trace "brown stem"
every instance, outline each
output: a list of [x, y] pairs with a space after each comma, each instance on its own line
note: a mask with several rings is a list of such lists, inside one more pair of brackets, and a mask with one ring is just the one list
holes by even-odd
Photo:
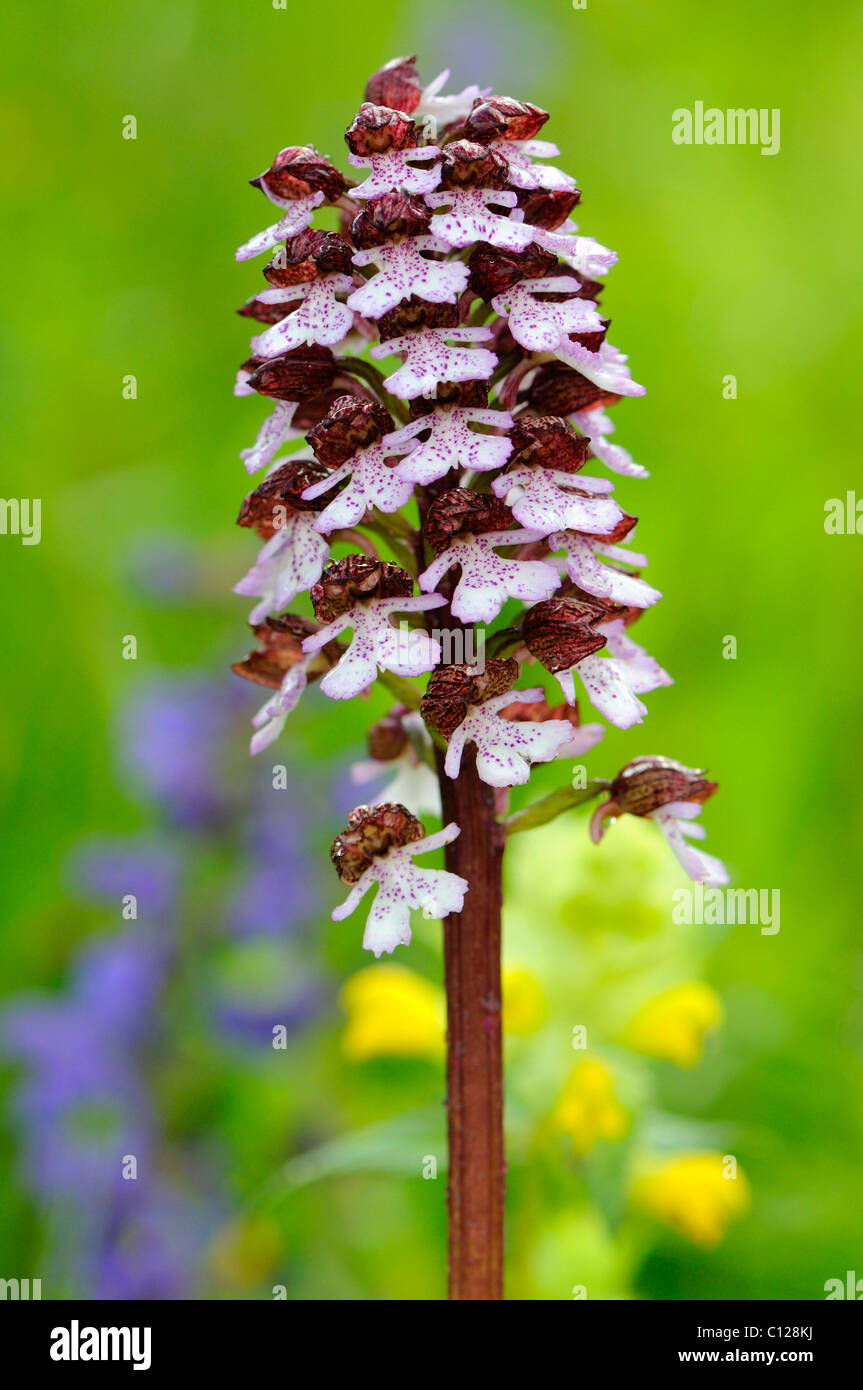
[[500, 980], [503, 832], [495, 818], [493, 791], [478, 778], [473, 750], [466, 750], [459, 777], [451, 780], [443, 773], [442, 754], [437, 752], [445, 824], [455, 820], [462, 832], [446, 849], [446, 868], [466, 878], [470, 884], [463, 911], [444, 920], [444, 949], [447, 1004], [447, 1073], [449, 1152], [448, 1222], [449, 1238], [449, 1297], [454, 1300], [500, 1300], [503, 1296], [503, 1229], [505, 1178]]

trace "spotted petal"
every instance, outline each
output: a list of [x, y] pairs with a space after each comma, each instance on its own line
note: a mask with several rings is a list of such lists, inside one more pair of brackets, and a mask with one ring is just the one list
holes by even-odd
[[[388, 453], [400, 454], [411, 450], [397, 468], [400, 477], [424, 486], [443, 477], [452, 468], [475, 471], [488, 471], [503, 467], [511, 455], [513, 446], [510, 438], [477, 433], [469, 428], [471, 422], [506, 429], [512, 425], [512, 417], [506, 411], [475, 408], [452, 408], [435, 411], [414, 421], [385, 437], [383, 444]], [[416, 436], [430, 430], [429, 438], [415, 445]]]
[[298, 593], [308, 590], [319, 579], [329, 552], [328, 543], [315, 527], [316, 515], [308, 513], [292, 513], [285, 523], [262, 548], [255, 564], [234, 587], [234, 592], [242, 595], [259, 597], [260, 601], [248, 616], [251, 624], [260, 623], [268, 614], [280, 612]]
[[516, 209], [517, 195], [508, 191], [464, 189], [431, 194], [425, 198], [430, 207], [449, 205], [448, 210], [431, 217], [430, 231], [452, 248], [461, 249], [482, 241], [496, 247], [522, 252], [534, 239], [535, 227], [520, 220], [520, 211], [506, 216], [491, 212], [489, 203]]
[[456, 303], [459, 294], [466, 288], [469, 276], [468, 266], [459, 261], [448, 263], [430, 260], [422, 255], [422, 251], [446, 251], [446, 244], [432, 236], [420, 236], [353, 253], [353, 262], [360, 267], [373, 263], [379, 267], [378, 273], [353, 293], [347, 301], [350, 308], [367, 317], [377, 319], [413, 294], [431, 303]]

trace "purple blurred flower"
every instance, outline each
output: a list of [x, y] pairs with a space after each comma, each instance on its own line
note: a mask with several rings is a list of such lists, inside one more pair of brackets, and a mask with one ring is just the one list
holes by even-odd
[[231, 727], [236, 713], [246, 707], [237, 688], [226, 682], [217, 683], [189, 674], [156, 680], [124, 709], [120, 722], [121, 759], [147, 796], [155, 800], [166, 815], [176, 823], [189, 826], [205, 826], [222, 821], [236, 804], [225, 762], [225, 750], [231, 746]]
[[67, 876], [74, 891], [80, 895], [110, 901], [118, 906], [123, 897], [133, 894], [137, 900], [138, 921], [163, 922], [174, 914], [182, 866], [179, 854], [170, 846], [151, 839], [130, 837], [125, 839], [94, 837], [75, 848], [68, 857], [66, 866]]
[[130, 1182], [117, 1200], [106, 1231], [94, 1256], [95, 1278], [93, 1297], [99, 1300], [137, 1300], [156, 1301], [189, 1299], [195, 1296], [201, 1257], [212, 1231], [213, 1216], [193, 1193], [175, 1191], [163, 1185], [142, 1189]]

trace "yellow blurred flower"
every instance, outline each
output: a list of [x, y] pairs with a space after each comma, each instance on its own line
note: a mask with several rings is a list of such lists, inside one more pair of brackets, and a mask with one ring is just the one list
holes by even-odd
[[635, 1182], [632, 1196], [637, 1204], [696, 1244], [711, 1248], [722, 1240], [731, 1221], [745, 1212], [750, 1202], [750, 1188], [747, 1180], [732, 1156], [708, 1152], [678, 1155]]
[[348, 1017], [341, 1041], [343, 1053], [351, 1060], [359, 1062], [382, 1056], [438, 1059], [444, 1052], [445, 1024], [445, 1002], [442, 990], [411, 970], [397, 964], [381, 964], [364, 968], [349, 979], [341, 991], [341, 1002]]
[[508, 1034], [527, 1035], [536, 1032], [544, 1020], [547, 1012], [545, 994], [537, 978], [523, 967], [511, 966], [503, 969], [502, 986], [503, 1030]]
[[270, 1218], [258, 1215], [250, 1218], [240, 1218], [226, 1226], [216, 1235], [210, 1249], [209, 1264], [213, 1274], [222, 1283], [239, 1288], [253, 1288], [272, 1273], [282, 1255], [282, 1241], [278, 1228]]
[[599, 1139], [620, 1140], [626, 1133], [629, 1123], [627, 1114], [614, 1094], [613, 1076], [608, 1067], [594, 1059], [584, 1058], [573, 1068], [550, 1118], [554, 1129], [570, 1136], [574, 1152], [580, 1156], [588, 1154]]
[[720, 1026], [723, 1011], [720, 999], [708, 985], [697, 981], [677, 985], [661, 993], [645, 1004], [627, 1026], [624, 1037], [627, 1043], [640, 1052], [670, 1060], [681, 1066], [692, 1066], [700, 1060], [706, 1035]]

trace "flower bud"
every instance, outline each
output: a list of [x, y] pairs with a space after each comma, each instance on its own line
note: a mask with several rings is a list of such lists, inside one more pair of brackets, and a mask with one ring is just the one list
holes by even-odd
[[457, 139], [444, 148], [441, 160], [441, 179], [440, 186], [442, 190], [457, 189], [469, 187], [495, 189], [503, 188], [508, 176], [508, 166], [505, 159], [499, 154], [474, 141]]
[[552, 272], [556, 264], [556, 256], [533, 242], [522, 253], [497, 249], [485, 243], [480, 243], [472, 252], [468, 262], [470, 272], [469, 287], [472, 292], [487, 301], [511, 288], [522, 280], [546, 276]]
[[391, 108], [411, 114], [419, 104], [422, 88], [415, 64], [415, 56], [392, 59], [367, 80], [364, 96], [367, 102], [377, 105]]
[[346, 828], [334, 840], [331, 849], [331, 858], [342, 882], [354, 884], [370, 866], [374, 858], [388, 853], [390, 849], [397, 848], [421, 839], [425, 836], [425, 827], [407, 808], [397, 803], [384, 803], [373, 807], [359, 806], [350, 813]]
[[314, 396], [331, 385], [337, 371], [337, 364], [330, 348], [318, 345], [304, 345], [289, 350], [279, 356], [256, 363], [248, 379], [248, 385], [263, 395], [281, 400], [296, 401]]
[[310, 146], [298, 147], [289, 147], [279, 152], [269, 169], [250, 181], [252, 185], [283, 199], [292, 200], [306, 197], [315, 192], [323, 192], [327, 201], [333, 202], [347, 192], [350, 184], [331, 162]]
[[423, 527], [423, 534], [437, 556], [457, 535], [465, 533], [478, 534], [509, 529], [513, 523], [512, 513], [503, 501], [490, 494], [480, 494], [470, 489], [457, 487], [449, 489], [438, 495], [429, 509]]
[[579, 189], [563, 190], [518, 190], [518, 206], [524, 211], [524, 222], [548, 230], [555, 230], [563, 224], [580, 201], [581, 194]]
[[410, 743], [403, 722], [403, 715], [408, 712], [406, 706], [399, 705], [394, 707], [386, 716], [372, 724], [367, 733], [367, 744], [369, 756], [377, 762], [388, 762], [400, 757]]
[[427, 302], [415, 296], [412, 297], [381, 316], [377, 321], [379, 335], [382, 342], [425, 328], [456, 328], [460, 322], [458, 306], [453, 304]]
[[315, 459], [292, 458], [268, 475], [263, 482], [245, 497], [236, 523], [242, 527], [254, 528], [270, 537], [277, 528], [276, 522], [281, 512], [320, 511], [335, 497], [337, 487], [311, 501], [302, 498], [303, 490], [325, 479], [330, 470]]
[[[287, 614], [280, 617], [269, 617], [262, 623], [253, 626], [252, 631], [261, 645], [244, 660], [233, 664], [231, 669], [237, 674], [254, 683], [277, 689], [281, 686], [285, 673], [304, 659], [302, 641], [317, 630], [317, 626], [313, 621], [294, 614]], [[334, 644], [328, 644], [332, 655], [338, 660], [338, 650], [333, 650]]]
[[352, 554], [342, 559], [328, 562], [319, 581], [310, 589], [310, 596], [316, 616], [321, 623], [327, 624], [362, 601], [411, 596], [413, 589], [413, 580], [405, 570], [393, 562], [377, 560], [365, 554]]
[[488, 406], [488, 383], [478, 380], [461, 383], [439, 383], [435, 399], [419, 397], [409, 402], [409, 413], [413, 419], [432, 414], [436, 410], [447, 407], [466, 409], [478, 408], [485, 410]]
[[464, 124], [464, 133], [467, 138], [486, 144], [494, 140], [507, 140], [522, 141], [532, 139], [549, 118], [549, 113], [530, 103], [521, 102], [506, 96], [491, 96], [477, 99]]
[[580, 373], [561, 362], [545, 362], [539, 369], [532, 381], [527, 394], [531, 405], [540, 412], [561, 415], [567, 415], [585, 410], [601, 404], [610, 404], [618, 400], [618, 396], [609, 393], [596, 386]]
[[327, 413], [307, 435], [307, 441], [312, 447], [319, 462], [330, 468], [336, 468], [353, 456], [358, 450], [369, 447], [394, 428], [394, 422], [384, 407], [377, 402], [350, 395], [342, 395], [337, 398]]
[[351, 225], [351, 234], [355, 247], [362, 250], [378, 247], [398, 236], [418, 236], [427, 233], [432, 212], [422, 199], [398, 189], [370, 201], [354, 219]]
[[272, 325], [280, 321], [296, 307], [294, 303], [285, 303], [271, 304], [262, 302], [257, 296], [253, 296], [244, 303], [237, 311], [238, 315], [256, 320], [258, 322], [268, 325]]
[[420, 711], [427, 726], [448, 740], [467, 715], [468, 707], [505, 693], [512, 688], [519, 676], [519, 663], [513, 658], [502, 659], [489, 658], [482, 670], [466, 665], [438, 666], [432, 673], [420, 705]]
[[645, 817], [665, 805], [675, 802], [703, 803], [718, 790], [718, 784], [705, 779], [704, 770], [692, 769], [674, 760], [659, 756], [646, 756], [630, 761], [617, 775], [610, 787], [610, 798], [605, 807], [608, 814], [616, 815], [626, 813]]
[[595, 631], [593, 625], [604, 616], [602, 608], [576, 599], [558, 596], [535, 604], [525, 615], [522, 630], [524, 640], [531, 654], [551, 673], [569, 669], [587, 656], [599, 652], [606, 644], [606, 634]]
[[587, 460], [589, 441], [577, 433], [568, 422], [553, 415], [536, 417], [525, 415], [518, 418], [508, 434], [513, 444], [513, 452], [508, 465], [510, 469], [527, 465], [535, 465], [568, 473], [578, 472]]
[[309, 228], [290, 238], [276, 252], [273, 258], [263, 269], [264, 276], [272, 285], [282, 288], [314, 280], [325, 274], [335, 272], [349, 274], [353, 271], [351, 246], [339, 234]]
[[359, 157], [368, 157], [392, 151], [394, 152], [416, 147], [417, 142], [415, 125], [408, 114], [387, 106], [364, 102], [345, 134], [345, 139], [351, 152]]

